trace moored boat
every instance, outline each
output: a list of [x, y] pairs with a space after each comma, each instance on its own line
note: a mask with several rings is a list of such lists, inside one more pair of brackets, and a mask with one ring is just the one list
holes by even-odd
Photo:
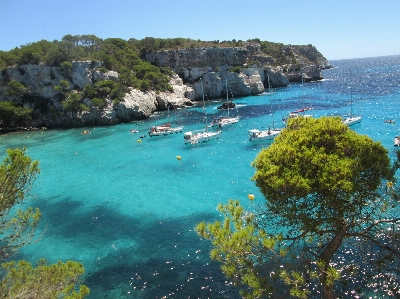
[[[354, 116], [353, 113], [353, 106], [352, 91], [352, 87], [350, 87], [351, 96], [350, 103], [350, 115], [346, 117], [343, 118], [342, 123], [348, 126], [351, 126], [360, 123], [362, 120], [362, 116]], [[350, 67], [350, 78], [352, 78], [352, 70]]]
[[342, 123], [348, 126], [350, 126], [360, 123], [362, 120], [362, 116], [351, 116], [344, 118], [342, 121]]
[[152, 126], [150, 131], [148, 133], [150, 137], [155, 136], [171, 135], [172, 134], [182, 133], [183, 129], [183, 126], [173, 127], [165, 125], [163, 126]]
[[248, 131], [249, 139], [251, 141], [252, 141], [273, 140], [276, 136], [280, 134], [280, 130], [278, 129], [272, 129], [264, 130], [252, 129]]
[[235, 116], [230, 116], [230, 107], [233, 106], [233, 107], [236, 106], [232, 103], [234, 102], [229, 102], [228, 82], [227, 78], [226, 80], [226, 94], [227, 98], [225, 103], [227, 108], [227, 114], [226, 116], [214, 117], [212, 121], [210, 123], [210, 127], [214, 127], [216, 126], [221, 127], [232, 124], [236, 123], [240, 120], [239, 116], [233, 117]]
[[168, 123], [162, 125], [156, 126], [152, 126], [149, 132], [148, 133], [150, 137], [157, 136], [163, 136], [175, 134], [184, 132], [183, 131], [183, 126], [172, 127], [171, 125], [170, 118], [170, 113], [169, 104], [167, 100], [168, 118]]
[[271, 109], [272, 115], [271, 113], [272, 119], [272, 130], [270, 126], [267, 130], [252, 129], [248, 131], [249, 140], [251, 141], [272, 140], [278, 135], [280, 134], [281, 130], [276, 128], [275, 129], [274, 114], [272, 105], [272, 101], [271, 94], [272, 96], [270, 83], [269, 78], [267, 74], [268, 78], [268, 84], [270, 101]]
[[219, 139], [221, 135], [221, 131], [219, 130], [215, 131], [211, 131], [208, 129], [207, 120], [207, 116], [205, 106], [204, 93], [202, 80], [200, 77], [200, 81], [203, 95], [203, 107], [205, 115], [204, 120], [205, 118], [205, 128], [201, 130], [189, 131], [184, 133], [184, 143], [187, 144], [196, 144], [206, 142], [217, 139]]
[[[309, 114], [306, 112], [314, 109], [310, 107], [305, 107], [291, 112], [286, 116], [282, 117], [282, 122], [286, 123], [288, 120], [288, 119], [300, 117], [312, 117], [315, 115]], [[302, 84], [301, 84], [303, 91], [304, 89], [304, 74], [302, 74]]]
[[221, 135], [221, 131], [209, 131], [204, 129], [204, 130], [189, 131], [184, 133], [184, 143], [187, 144], [195, 144], [207, 142], [212, 140], [219, 139]]

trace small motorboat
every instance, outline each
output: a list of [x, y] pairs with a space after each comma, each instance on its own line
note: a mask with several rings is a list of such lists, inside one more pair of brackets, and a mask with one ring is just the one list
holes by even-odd
[[136, 130], [131, 129], [130, 131], [132, 134], [137, 133], [139, 132]]
[[81, 133], [84, 134], [90, 134], [90, 131], [89, 130], [85, 130]]
[[383, 122], [392, 124], [396, 123], [395, 120], [386, 120]]
[[235, 108], [235, 104], [233, 103], [234, 102], [228, 101], [217, 107], [217, 109], [226, 109], [230, 108], [231, 109]]

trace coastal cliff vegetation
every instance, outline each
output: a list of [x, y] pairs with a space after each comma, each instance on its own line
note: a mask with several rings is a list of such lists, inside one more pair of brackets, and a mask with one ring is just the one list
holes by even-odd
[[[9, 51], [0, 51], [0, 128], [12, 129], [16, 127], [59, 126], [55, 120], [73, 127], [80, 125], [114, 123], [149, 117], [141, 107], [135, 109], [130, 106], [139, 104], [131, 102], [127, 112], [121, 119], [110, 115], [111, 121], [101, 115], [105, 108], [118, 109], [117, 104], [126, 102], [126, 95], [134, 89], [144, 93], [173, 93], [177, 91], [171, 86], [171, 80], [178, 71], [170, 66], [177, 57], [167, 54], [165, 64], [161, 66], [158, 55], [156, 60], [149, 60], [150, 54], [181, 49], [217, 49], [233, 48], [242, 50], [240, 65], [232, 65], [226, 72], [241, 73], [243, 67], [266, 67], [271, 68], [276, 67], [285, 72], [291, 71], [292, 80], [300, 80], [298, 74], [301, 68], [311, 64], [318, 73], [308, 79], [320, 80], [319, 70], [326, 60], [312, 45], [296, 46], [259, 40], [258, 38], [243, 41], [239, 40], [225, 41], [204, 41], [185, 38], [169, 38], [165, 39], [148, 37], [141, 40], [134, 39], [124, 40], [120, 38], [112, 38], [102, 39], [93, 35], [66, 35], [60, 40], [49, 41], [43, 40], [17, 47]], [[238, 91], [237, 96], [243, 96], [243, 90], [253, 93], [261, 93], [263, 82], [259, 81], [261, 87], [245, 87]], [[205, 64], [210, 63], [213, 55], [222, 55], [211, 51], [203, 57]], [[220, 69], [221, 62], [226, 65], [230, 61], [214, 59], [214, 71]], [[277, 75], [277, 86], [284, 86], [280, 78], [289, 82], [283, 73]], [[90, 75], [81, 72], [77, 75], [83, 64], [78, 66], [77, 62], [84, 62]], [[150, 104], [152, 112], [157, 110], [157, 101], [153, 95]], [[182, 78], [184, 83], [194, 83], [198, 78]], [[82, 120], [81, 115], [86, 112], [90, 120]], [[185, 65], [186, 71], [178, 70], [184, 73], [193, 66]], [[266, 78], [264, 69], [259, 78]], [[246, 45], [257, 45], [246, 50]], [[192, 95], [191, 101], [200, 95]], [[203, 70], [196, 71], [200, 77]], [[252, 51], [256, 51], [258, 55], [252, 55]], [[85, 83], [76, 84], [80, 80]], [[274, 81], [274, 75], [269, 77]], [[147, 107], [149, 103], [141, 105]], [[133, 111], [140, 111], [136, 115]], [[187, 91], [193, 87], [188, 86]], [[180, 52], [174, 54], [179, 56]]]
[[[222, 41], [217, 40], [211, 41], [207, 41], [195, 40], [187, 38], [165, 38], [167, 39], [149, 37], [139, 40], [132, 38], [127, 41], [119, 38], [108, 38], [104, 40], [93, 35], [66, 35], [60, 41], [56, 40], [52, 41], [43, 40], [18, 47], [8, 51], [0, 51], [0, 69], [5, 69], [6, 67], [24, 64], [44, 64], [52, 66], [60, 66], [65, 61], [88, 60], [95, 60], [102, 61], [105, 68], [112, 70], [119, 70], [124, 67], [128, 68], [141, 64], [141, 67], [148, 66], [144, 73], [156, 70], [149, 66], [143, 61], [145, 54], [165, 50], [213, 47], [224, 48], [241, 47], [248, 43], [256, 43], [260, 44], [262, 52], [275, 58], [275, 65], [282, 65], [290, 63], [298, 63], [294, 55], [300, 53], [305, 49], [313, 45], [290, 45], [290, 51], [287, 45], [280, 43], [265, 41], [256, 38], [245, 41], [240, 40]], [[314, 63], [318, 64], [318, 60], [312, 59]]]

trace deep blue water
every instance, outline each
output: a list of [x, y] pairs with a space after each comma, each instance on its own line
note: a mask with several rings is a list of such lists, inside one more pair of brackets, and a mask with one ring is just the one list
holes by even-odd
[[[242, 120], [234, 126], [223, 128], [221, 140], [189, 147], [183, 143], [183, 134], [139, 139], [153, 125], [165, 123], [167, 113], [156, 114], [148, 120], [105, 127], [89, 128], [91, 135], [81, 135], [82, 129], [36, 131], [0, 136], [0, 151], [3, 157], [7, 148], [26, 147], [28, 156], [40, 161], [41, 173], [32, 192], [35, 198], [31, 204], [40, 208], [43, 215], [39, 233], [43, 233], [40, 242], [24, 247], [20, 257], [33, 262], [44, 256], [51, 262], [73, 260], [82, 262], [85, 267], [85, 284], [91, 288], [90, 298], [189, 298], [240, 298], [237, 291], [219, 271], [219, 264], [209, 260], [210, 244], [197, 236], [193, 229], [201, 220], [210, 221], [221, 218], [215, 207], [232, 199], [239, 199], [245, 207], [252, 208], [247, 194], [255, 194], [255, 204], [263, 204], [262, 195], [251, 180], [254, 170], [250, 165], [259, 151], [270, 143], [251, 143], [247, 137], [247, 129], [271, 126], [273, 118], [277, 127], [282, 126], [281, 118], [289, 112], [304, 107], [313, 107], [312, 113], [317, 116], [350, 114], [350, 97], [354, 100], [353, 111], [364, 116], [362, 123], [352, 127], [358, 133], [367, 135], [383, 144], [394, 158], [393, 138], [400, 132], [400, 57], [385, 57], [331, 61], [336, 68], [322, 72], [326, 80], [304, 84], [293, 84], [284, 88], [274, 89], [273, 93], [234, 99]], [[202, 105], [171, 111], [171, 119], [184, 125], [186, 130], [200, 129], [204, 123]], [[208, 121], [211, 114], [220, 113], [216, 108], [222, 100], [207, 104]], [[386, 119], [397, 119], [397, 124], [385, 124]], [[351, 80], [353, 87], [350, 93], [350, 66], [353, 73]], [[130, 129], [137, 129], [139, 134], [131, 134]]]

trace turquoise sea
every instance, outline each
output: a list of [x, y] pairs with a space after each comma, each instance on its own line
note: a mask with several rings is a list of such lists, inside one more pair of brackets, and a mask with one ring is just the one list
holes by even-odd
[[[71, 260], [83, 262], [85, 269], [85, 284], [91, 288], [90, 298], [240, 298], [237, 289], [219, 272], [219, 264], [209, 259], [210, 244], [197, 236], [194, 228], [201, 220], [212, 221], [221, 217], [215, 206], [237, 198], [250, 209], [264, 200], [251, 178], [254, 173], [251, 163], [262, 148], [270, 146], [268, 142], [251, 143], [246, 135], [249, 129], [271, 126], [273, 117], [276, 127], [283, 127], [281, 120], [288, 112], [305, 107], [312, 107], [315, 117], [350, 114], [350, 97], [354, 100], [353, 111], [364, 116], [362, 123], [351, 127], [358, 133], [367, 135], [383, 144], [394, 158], [393, 139], [400, 131], [400, 56], [330, 61], [335, 68], [323, 72], [324, 80], [303, 85], [294, 83], [284, 88], [273, 89], [273, 93], [234, 99], [241, 121], [231, 127], [224, 127], [220, 140], [198, 145], [184, 145], [183, 134], [150, 138], [147, 134], [149, 127], [167, 122], [167, 112], [158, 113], [147, 120], [105, 127], [27, 132], [0, 136], [0, 151], [4, 157], [6, 148], [26, 147], [29, 157], [40, 161], [41, 173], [32, 192], [34, 198], [29, 204], [40, 208], [43, 215], [39, 229], [40, 242], [24, 247], [19, 257], [34, 262], [43, 256], [51, 262]], [[185, 126], [184, 131], [198, 129], [204, 126], [204, 112], [201, 104], [193, 107], [170, 111], [172, 120]], [[221, 103], [223, 99], [206, 104], [208, 122]], [[90, 129], [91, 135], [81, 135], [82, 129]], [[256, 199], [252, 204], [247, 194], [254, 194]], [[350, 66], [352, 70], [352, 93], [350, 89]], [[384, 123], [389, 119], [397, 120], [395, 124]], [[131, 129], [139, 130], [137, 134], [130, 134]]]

